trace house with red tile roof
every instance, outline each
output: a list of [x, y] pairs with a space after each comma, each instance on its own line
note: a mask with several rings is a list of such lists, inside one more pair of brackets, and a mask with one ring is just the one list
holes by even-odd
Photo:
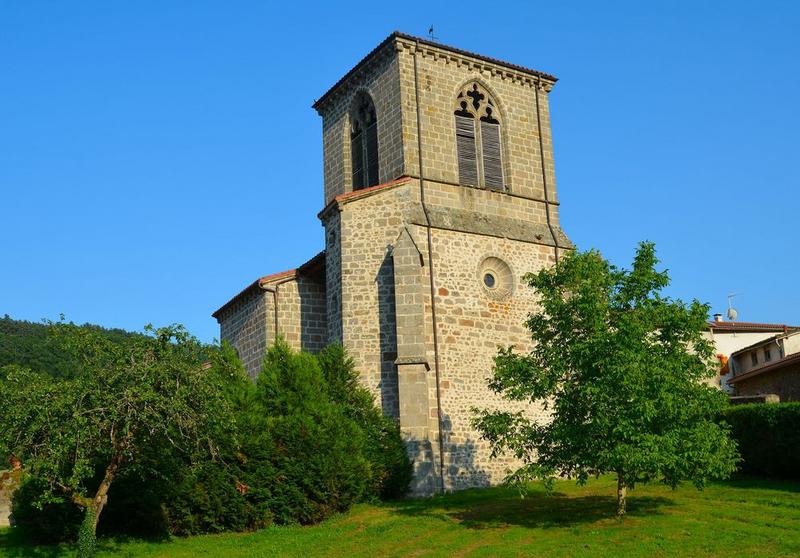
[[716, 314], [713, 320], [709, 321], [707, 336], [713, 342], [717, 356], [720, 362], [720, 377], [714, 380], [713, 384], [730, 394], [734, 395], [735, 387], [728, 382], [733, 376], [730, 361], [731, 356], [738, 351], [753, 344], [769, 339], [775, 336], [800, 330], [800, 326], [792, 326], [785, 324], [732, 321], [724, 321], [720, 314]]
[[776, 334], [745, 347], [733, 353], [730, 360], [730, 377], [726, 382], [734, 388], [735, 396], [755, 396], [776, 395], [781, 402], [800, 401], [800, 331], [793, 331]]

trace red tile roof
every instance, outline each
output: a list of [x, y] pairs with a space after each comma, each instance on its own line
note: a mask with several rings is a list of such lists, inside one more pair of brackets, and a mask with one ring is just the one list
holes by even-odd
[[380, 191], [392, 188], [399, 185], [407, 183], [412, 178], [405, 175], [391, 181], [373, 186], [337, 195], [334, 199], [325, 206], [318, 214], [320, 218], [324, 214], [333, 206], [346, 201], [350, 201], [374, 194]]
[[296, 269], [292, 269], [281, 272], [264, 276], [257, 279], [235, 295], [212, 314], [212, 317], [216, 318], [219, 322], [219, 315], [236, 302], [247, 295], [257, 291], [262, 287], [264, 283], [270, 282], [285, 277], [290, 277], [296, 273]]
[[410, 177], [402, 176], [394, 180], [365, 188], [341, 194], [335, 197], [335, 201], [339, 202], [359, 197], [363, 195], [385, 189], [408, 181]]
[[258, 279], [257, 282], [260, 286], [266, 283], [282, 278], [291, 276], [295, 274], [298, 269], [294, 268], [289, 270], [288, 270], [264, 276]]
[[306, 262], [297, 268], [263, 276], [257, 279], [234, 296], [211, 315], [218, 320], [221, 313], [243, 297], [253, 292], [256, 292], [266, 284], [274, 282], [280, 279], [291, 278], [299, 272], [303, 273], [307, 271], [310, 273], [316, 271], [320, 268], [320, 262], [324, 262], [325, 251], [322, 251]]
[[236, 301], [248, 294], [257, 291], [258, 288], [260, 288], [260, 279], [258, 279], [253, 282], [240, 291], [214, 312], [213, 311], [212, 316], [219, 321], [220, 314], [229, 307]]
[[800, 326], [792, 326], [785, 324], [773, 324], [765, 323], [724, 321], [720, 322], [710, 320], [707, 325], [713, 330], [726, 331], [768, 331], [783, 332], [800, 329]]

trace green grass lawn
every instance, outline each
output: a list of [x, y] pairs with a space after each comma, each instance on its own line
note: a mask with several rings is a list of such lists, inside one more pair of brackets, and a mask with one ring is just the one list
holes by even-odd
[[[687, 485], [675, 491], [659, 486], [638, 487], [629, 496], [629, 516], [622, 522], [615, 520], [615, 481], [603, 477], [581, 488], [568, 481], [557, 482], [555, 494], [548, 496], [536, 485], [525, 499], [520, 499], [516, 491], [504, 488], [473, 490], [425, 500], [414, 500], [378, 505], [361, 505], [316, 527], [275, 527], [252, 533], [201, 536], [164, 542], [101, 540], [99, 556], [174, 557], [217, 556], [251, 557], [274, 556], [324, 557], [393, 556], [668, 556], [800, 556], [800, 483], [743, 480], [715, 484], [700, 493]], [[0, 556], [74, 556], [74, 547], [32, 547], [19, 542], [13, 530], [0, 531]]]

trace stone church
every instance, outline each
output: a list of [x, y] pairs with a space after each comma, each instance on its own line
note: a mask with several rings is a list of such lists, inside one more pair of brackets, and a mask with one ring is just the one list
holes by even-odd
[[[557, 79], [548, 74], [395, 31], [330, 88], [313, 106], [322, 118], [324, 170], [324, 205], [318, 215], [325, 233], [325, 249], [295, 269], [259, 277], [212, 314], [220, 324], [221, 336], [237, 349], [250, 375], [256, 377], [267, 348], [279, 334], [294, 348], [315, 352], [333, 341], [345, 345], [367, 385], [386, 414], [397, 419], [416, 467], [412, 492], [421, 495], [501, 482], [512, 461], [490, 460], [488, 446], [470, 426], [473, 407], [523, 409], [492, 394], [486, 386], [498, 347], [513, 345], [524, 352], [531, 344], [524, 322], [535, 306], [535, 292], [520, 279], [526, 273], [552, 264], [572, 245], [560, 228], [549, 111], [549, 94]], [[524, 409], [535, 416], [544, 411], [528, 406]]]

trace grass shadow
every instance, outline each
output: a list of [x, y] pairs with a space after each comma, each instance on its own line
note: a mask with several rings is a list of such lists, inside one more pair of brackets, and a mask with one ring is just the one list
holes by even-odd
[[[452, 515], [467, 527], [475, 529], [512, 525], [531, 528], [565, 527], [596, 522], [605, 519], [614, 519], [616, 511], [616, 498], [604, 496], [560, 497], [555, 496], [543, 496], [500, 502], [487, 506], [480, 506]], [[673, 504], [672, 500], [662, 497], [644, 497], [629, 498], [627, 512], [629, 517], [648, 516], [661, 513], [661, 508]]]
[[[35, 543], [26, 535], [24, 530], [17, 528], [0, 528], [0, 556], [12, 558], [49, 558], [70, 557], [74, 556], [77, 548], [75, 544], [67, 543], [55, 544]], [[98, 537], [97, 546], [98, 551], [114, 552], [127, 543], [140, 542], [168, 542], [172, 539], [167, 535], [150, 536], [142, 537], [113, 535]]]
[[[495, 489], [479, 490], [424, 500], [411, 500], [393, 503], [392, 513], [411, 516], [425, 516], [446, 521], [456, 520], [469, 529], [481, 529], [508, 526], [518, 526], [530, 528], [568, 527], [616, 518], [616, 497], [590, 495], [584, 496], [570, 496], [560, 493], [547, 494], [534, 492], [521, 499], [517, 491], [509, 490], [500, 492]], [[631, 517], [648, 516], [662, 513], [663, 508], [674, 505], [674, 501], [666, 497], [646, 496], [634, 496], [628, 498], [627, 514]], [[485, 492], [485, 496], [478, 493]]]
[[62, 546], [48, 545], [34, 545], [25, 537], [23, 532], [16, 528], [0, 529], [0, 547], [2, 556], [13, 557], [54, 558], [66, 555], [66, 548]]
[[738, 475], [728, 480], [715, 481], [710, 485], [730, 488], [768, 490], [797, 493], [800, 493], [800, 481], [789, 479], [768, 479], [759, 477], [744, 475]]

